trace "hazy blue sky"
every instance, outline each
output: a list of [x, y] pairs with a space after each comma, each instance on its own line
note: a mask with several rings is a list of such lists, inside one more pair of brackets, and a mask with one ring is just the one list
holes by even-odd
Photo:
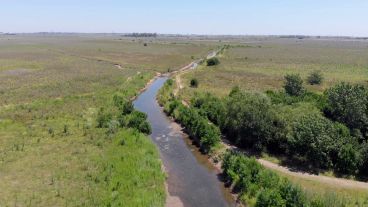
[[368, 0], [362, 0], [179, 0], [132, 0], [128, 1], [122, 0], [0, 0], [0, 32], [37, 32], [41, 31], [50, 32], [146, 32], [196, 34], [296, 34], [319, 35], [337, 35], [368, 36]]

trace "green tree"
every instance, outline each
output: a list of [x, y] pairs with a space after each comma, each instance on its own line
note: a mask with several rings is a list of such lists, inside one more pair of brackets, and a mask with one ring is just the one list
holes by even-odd
[[310, 85], [320, 85], [323, 81], [324, 78], [322, 73], [320, 72], [322, 71], [314, 71], [308, 76], [307, 80]]
[[359, 173], [364, 176], [368, 176], [368, 143], [366, 142], [364, 143], [363, 143], [361, 151], [361, 163], [359, 169]]
[[287, 94], [291, 95], [292, 96], [299, 96], [303, 95], [305, 91], [303, 85], [303, 81], [299, 74], [290, 74], [285, 76], [285, 83], [284, 88]]
[[368, 91], [366, 87], [359, 85], [352, 85], [348, 83], [341, 83], [326, 91], [327, 101], [327, 106], [325, 110], [327, 114], [336, 120], [347, 125], [351, 129], [359, 129], [364, 137], [368, 137], [367, 133], [368, 131]]
[[280, 132], [284, 129], [278, 127], [279, 120], [277, 118], [272, 107], [270, 100], [267, 96], [260, 94], [252, 94], [239, 92], [226, 100], [226, 117], [224, 130], [230, 139], [243, 147], [252, 148], [257, 150], [261, 150], [269, 144], [272, 140], [279, 139]]
[[360, 151], [351, 144], [347, 144], [342, 146], [339, 148], [338, 158], [336, 166], [338, 171], [341, 173], [352, 175], [356, 173], [361, 162], [360, 157], [361, 159]]
[[343, 130], [340, 130], [342, 126], [334, 124], [333, 122], [318, 114], [306, 114], [294, 122], [292, 128], [292, 135], [289, 140], [290, 148], [291, 152], [297, 154], [301, 156], [305, 156], [315, 167], [320, 168], [328, 168], [332, 167], [332, 162], [331, 155], [337, 151], [338, 146], [335, 144], [343, 142], [340, 140], [347, 139], [345, 134], [341, 134]]

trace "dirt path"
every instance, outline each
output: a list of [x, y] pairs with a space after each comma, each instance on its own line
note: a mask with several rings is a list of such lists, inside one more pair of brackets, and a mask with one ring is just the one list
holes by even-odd
[[197, 63], [202, 60], [198, 60], [200, 61], [195, 61], [186, 66], [175, 72], [173, 74], [177, 76], [175, 76], [176, 84], [176, 88], [174, 90], [174, 95], [177, 96], [180, 90], [182, 90], [184, 87], [181, 80], [181, 76], [189, 71], [197, 68], [199, 64]]
[[[184, 67], [172, 74], [175, 74], [176, 86], [177, 86], [174, 90], [174, 95], [177, 96], [180, 90], [181, 90], [185, 87], [184, 86], [181, 79], [181, 75], [182, 75], [189, 72], [190, 71], [195, 69], [198, 68], [199, 64], [205, 59], [200, 59], [196, 61], [195, 61]], [[209, 59], [217, 56], [220, 50], [216, 50], [209, 53], [206, 57], [206, 59]]]
[[269, 169], [271, 169], [282, 173], [288, 175], [301, 178], [308, 180], [315, 181], [329, 185], [338, 186], [343, 188], [358, 189], [356, 188], [368, 190], [368, 183], [351, 180], [340, 178], [329, 177], [321, 175], [316, 175], [308, 173], [300, 172], [295, 172], [286, 167], [282, 166], [279, 165], [263, 159], [257, 159], [260, 164]]
[[[289, 168], [279, 165], [263, 159], [257, 159], [257, 161], [265, 167], [272, 170], [280, 172], [287, 175], [307, 180], [312, 181], [343, 188], [352, 189], [359, 189], [368, 190], [368, 183], [340, 178], [329, 177], [327, 176], [310, 174], [310, 173], [294, 171]], [[192, 63], [176, 72], [175, 74], [176, 84], [177, 87], [174, 90], [174, 96], [178, 95], [179, 91], [183, 89], [184, 87], [181, 79], [181, 75], [187, 73], [192, 69], [196, 69], [198, 66], [198, 62], [194, 65], [196, 62], [192, 62]], [[237, 147], [224, 142], [224, 146], [229, 149], [232, 149], [240, 151]], [[208, 54], [207, 59], [218, 56], [218, 51], [215, 51]]]

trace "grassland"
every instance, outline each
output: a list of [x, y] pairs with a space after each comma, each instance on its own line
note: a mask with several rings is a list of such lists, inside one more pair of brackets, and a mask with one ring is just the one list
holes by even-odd
[[[129, 129], [120, 129], [115, 136], [108, 136], [105, 129], [96, 129], [97, 110], [102, 107], [107, 108], [112, 105], [112, 96], [116, 93], [130, 99], [158, 72], [166, 72], [168, 68], [177, 69], [191, 61], [192, 55], [199, 56], [206, 54], [211, 46], [204, 47], [199, 44], [176, 42], [172, 40], [147, 39], [143, 40], [121, 38], [117, 36], [42, 36], [19, 35], [15, 36], [0, 36], [0, 206], [163, 206], [165, 200], [164, 177], [156, 148], [147, 137]], [[148, 42], [147, 47], [143, 46], [143, 42]]]
[[[368, 42], [352, 40], [350, 41], [313, 39], [279, 39], [270, 37], [268, 38], [254, 38], [224, 41], [222, 43], [231, 45], [220, 58], [221, 64], [217, 66], [209, 67], [201, 67], [200, 69], [187, 74], [183, 78], [184, 83], [188, 86], [191, 78], [196, 77], [199, 81], [199, 88], [195, 91], [208, 91], [223, 96], [227, 94], [233, 86], [238, 86], [242, 89], [263, 92], [267, 90], [281, 90], [283, 83], [283, 78], [286, 74], [295, 73], [299, 73], [305, 80], [312, 71], [321, 70], [325, 78], [325, 82], [319, 86], [307, 86], [307, 88], [313, 91], [322, 91], [330, 86], [342, 81], [367, 84], [368, 76]], [[189, 95], [193, 91], [186, 86], [185, 94]]]

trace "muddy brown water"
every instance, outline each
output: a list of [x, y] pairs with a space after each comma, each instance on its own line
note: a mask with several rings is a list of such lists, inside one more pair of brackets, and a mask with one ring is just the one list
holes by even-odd
[[151, 137], [153, 141], [157, 146], [160, 152], [160, 155], [168, 175], [167, 185], [170, 196], [174, 196], [179, 198], [185, 207], [217, 207], [236, 206], [232, 196], [227, 189], [224, 188], [224, 184], [219, 180], [219, 173], [208, 160], [207, 156], [201, 154], [184, 133], [167, 117], [158, 104], [156, 100], [156, 95], [167, 79], [166, 77], [158, 77], [149, 87], [149, 88], [140, 95], [138, 97], [134, 103], [136, 109], [147, 114], [152, 127], [152, 133]]

